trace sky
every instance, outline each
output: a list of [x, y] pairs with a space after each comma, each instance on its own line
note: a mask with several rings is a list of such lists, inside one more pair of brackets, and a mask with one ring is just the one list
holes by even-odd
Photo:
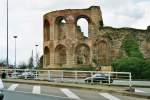
[[[17, 43], [16, 49], [17, 53], [17, 64], [19, 64], [23, 62], [28, 62], [29, 58], [31, 57], [32, 51], [33, 50], [34, 57], [35, 59], [36, 49], [35, 45], [38, 44], [37, 51], [39, 55], [39, 56], [43, 54], [43, 15], [46, 13], [57, 10], [68, 9], [77, 9], [88, 8], [91, 6], [100, 6], [101, 8], [103, 20], [105, 26], [120, 27], [129, 27], [141, 29], [146, 29], [149, 24], [150, 26], [150, 0], [8, 0], [9, 2], [9, 36], [9, 62], [14, 65], [15, 51], [15, 42], [13, 36], [16, 35], [19, 37], [16, 39]], [[6, 59], [6, 52], [7, 48], [5, 47], [7, 46], [6, 39], [7, 35], [6, 30], [6, 0], [0, 0], [0, 60], [5, 59]]]

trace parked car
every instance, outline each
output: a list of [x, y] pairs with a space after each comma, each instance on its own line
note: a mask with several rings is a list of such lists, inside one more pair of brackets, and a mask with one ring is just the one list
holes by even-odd
[[[91, 81], [96, 82], [109, 83], [109, 77], [102, 73], [97, 73], [99, 74], [95, 74], [91, 77], [87, 77], [85, 80], [86, 83], [90, 83], [93, 82]], [[114, 82], [113, 81], [112, 77], [111, 79], [110, 77], [110, 83]]]
[[3, 92], [4, 86], [2, 80], [0, 78], [0, 100], [3, 100], [4, 96]]
[[19, 74], [20, 75], [22, 74], [18, 72], [13, 72], [11, 75], [12, 78], [18, 78]]
[[25, 78], [29, 79], [33, 79], [34, 78], [34, 74], [31, 72], [24, 72], [20, 75], [17, 76], [20, 78], [27, 79]]

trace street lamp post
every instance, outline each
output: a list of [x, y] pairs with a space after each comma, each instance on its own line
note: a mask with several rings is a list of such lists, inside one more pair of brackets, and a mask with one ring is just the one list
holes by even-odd
[[15, 59], [14, 64], [16, 69], [16, 42], [17, 36], [13, 36], [13, 37], [15, 40]]
[[38, 65], [38, 56], [37, 47], [40, 46], [36, 44], [35, 47], [36, 45], [36, 68]]
[[8, 0], [7, 1], [7, 6], [6, 4], [7, 8], [7, 30], [6, 28], [7, 34], [7, 58], [6, 59], [7, 67], [9, 67], [9, 61], [8, 48]]

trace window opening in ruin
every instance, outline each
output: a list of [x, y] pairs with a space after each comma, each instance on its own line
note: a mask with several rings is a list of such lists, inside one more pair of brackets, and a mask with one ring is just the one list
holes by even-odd
[[50, 52], [48, 47], [45, 47], [44, 52], [44, 58], [46, 66], [50, 64]]
[[98, 63], [99, 61], [101, 65], [107, 65], [109, 57], [108, 59], [108, 46], [106, 42], [104, 41], [100, 41], [97, 46], [98, 53], [97, 51], [98, 57]]
[[88, 54], [90, 54], [90, 50], [88, 46], [84, 44], [81, 44], [77, 46], [75, 54], [76, 56], [76, 63], [79, 64], [89, 64], [90, 60], [88, 59], [90, 59], [90, 55]]
[[62, 16], [60, 16], [56, 18], [56, 29], [57, 33], [56, 37], [59, 41], [60, 40], [67, 38], [65, 37], [66, 31], [66, 21], [64, 17]]
[[77, 28], [81, 33], [82, 31], [83, 36], [88, 37], [88, 22], [86, 18], [81, 18], [77, 20]]
[[50, 25], [48, 20], [44, 20], [44, 41], [49, 41], [50, 37]]
[[66, 47], [62, 45], [58, 45], [55, 50], [55, 63], [61, 66], [64, 64], [66, 64]]
[[61, 21], [61, 24], [65, 24], [66, 22], [65, 18], [64, 20], [63, 18]]
[[56, 18], [56, 24], [66, 24], [66, 20], [64, 16], [60, 16]]

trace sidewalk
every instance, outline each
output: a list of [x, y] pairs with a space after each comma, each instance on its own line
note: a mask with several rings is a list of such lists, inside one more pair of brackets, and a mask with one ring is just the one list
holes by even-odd
[[119, 94], [129, 96], [137, 97], [141, 98], [145, 98], [150, 99], [150, 96], [135, 94], [135, 92], [126, 91], [131, 89], [130, 88], [125, 86], [115, 86], [101, 85], [97, 85], [85, 84], [73, 83], [69, 83], [53, 82], [43, 81], [35, 80], [31, 80], [15, 79], [3, 79], [4, 82], [13, 83], [27, 84], [36, 85], [34, 84], [38, 85], [47, 86], [62, 87], [72, 88], [81, 89], [85, 89], [97, 91], [101, 91], [106, 92]]

